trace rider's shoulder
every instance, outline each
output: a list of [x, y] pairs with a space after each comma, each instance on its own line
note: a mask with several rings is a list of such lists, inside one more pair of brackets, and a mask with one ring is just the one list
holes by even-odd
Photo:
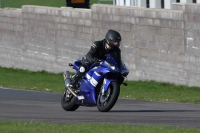
[[100, 41], [94, 41], [94, 43], [96, 46], [96, 47], [100, 48], [101, 47], [103, 43], [101, 39]]
[[94, 44], [98, 45], [102, 44], [102, 41], [94, 41]]

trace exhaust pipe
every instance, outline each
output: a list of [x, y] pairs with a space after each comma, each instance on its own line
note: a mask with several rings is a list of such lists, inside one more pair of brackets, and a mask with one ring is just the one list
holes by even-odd
[[84, 98], [84, 96], [78, 96], [72, 89], [70, 85], [71, 81], [70, 79], [70, 75], [69, 71], [66, 71], [63, 75], [64, 77], [65, 85], [67, 88], [72, 94], [74, 96], [77, 98], [79, 99], [77, 100], [83, 100]]
[[74, 91], [73, 91], [69, 85], [67, 85], [67, 89], [74, 95], [72, 96], [78, 97]]
[[70, 79], [70, 73], [71, 72], [67, 71], [66, 72], [65, 71], [63, 75], [64, 77], [65, 85], [69, 91], [74, 95], [72, 96], [78, 97], [74, 91], [72, 90], [70, 86], [69, 86], [71, 82]]
[[65, 83], [66, 86], [71, 83], [70, 78], [70, 73], [71, 72], [67, 71], [63, 73], [63, 75]]

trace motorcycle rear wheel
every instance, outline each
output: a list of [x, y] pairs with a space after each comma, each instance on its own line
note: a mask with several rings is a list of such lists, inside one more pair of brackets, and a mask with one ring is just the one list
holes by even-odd
[[97, 101], [97, 107], [100, 112], [108, 112], [115, 104], [118, 98], [120, 91], [120, 86], [118, 82], [111, 82], [109, 86], [108, 91], [103, 95], [100, 93], [99, 93]]
[[69, 94], [71, 96], [67, 97], [65, 96], [68, 95], [69, 92], [68, 93], [67, 88], [65, 88], [62, 96], [61, 97], [61, 104], [62, 108], [66, 111], [74, 111], [79, 108], [79, 105], [75, 104], [76, 97], [75, 97], [71, 94]]

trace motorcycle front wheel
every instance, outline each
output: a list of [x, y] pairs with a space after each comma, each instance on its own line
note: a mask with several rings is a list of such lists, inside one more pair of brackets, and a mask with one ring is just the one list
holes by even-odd
[[104, 93], [106, 94], [102, 95], [102, 93], [99, 93], [97, 101], [97, 107], [100, 112], [108, 112], [115, 104], [118, 98], [120, 91], [120, 86], [118, 82], [111, 82], [109, 86], [108, 91]]
[[65, 88], [63, 93], [61, 97], [61, 104], [62, 108], [66, 111], [74, 111], [79, 108], [79, 105], [75, 104], [76, 97], [73, 96], [67, 88]]

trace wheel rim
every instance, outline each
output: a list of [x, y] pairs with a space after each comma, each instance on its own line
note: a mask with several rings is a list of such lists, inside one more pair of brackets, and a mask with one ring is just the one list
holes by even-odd
[[70, 91], [67, 89], [65, 89], [63, 96], [63, 100], [66, 104], [67, 103], [72, 99], [72, 95]]
[[100, 106], [106, 106], [109, 100], [111, 95], [111, 90], [109, 86], [108, 90], [104, 95], [100, 94], [100, 99], [99, 100]]

